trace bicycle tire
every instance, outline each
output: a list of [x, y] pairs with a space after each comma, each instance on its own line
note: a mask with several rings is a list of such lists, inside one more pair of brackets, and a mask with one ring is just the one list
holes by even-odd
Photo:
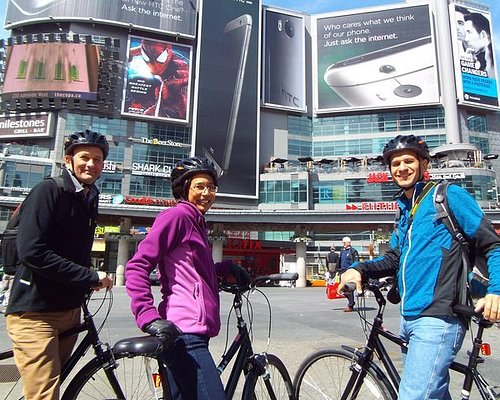
[[156, 399], [160, 398], [167, 399], [171, 398], [170, 393], [167, 394], [163, 393], [164, 389], [160, 377], [158, 360], [152, 357], [139, 355], [131, 356], [124, 354], [115, 354], [116, 368], [111, 368], [105, 367], [96, 357], [88, 362], [74, 377], [65, 390], [62, 400], [94, 400], [103, 399], [109, 400], [118, 399], [114, 391], [106, 374], [113, 373], [117, 380], [125, 396], [125, 400], [141, 400]]
[[[354, 363], [353, 358], [353, 354], [345, 350], [325, 349], [313, 353], [306, 358], [299, 366], [294, 381], [295, 397], [297, 400], [302, 399], [340, 399], [348, 382], [351, 377], [352, 373], [351, 367]], [[396, 395], [391, 395], [393, 391], [386, 377], [380, 375], [371, 365], [366, 371], [366, 376], [356, 398], [364, 400], [377, 399], [384, 399], [388, 400], [395, 399]], [[346, 398], [352, 398], [350, 393]]]
[[[272, 399], [285, 400], [293, 400], [293, 384], [290, 376], [283, 362], [275, 354], [266, 354], [267, 361], [266, 372], [264, 376], [254, 369], [248, 372], [244, 385], [242, 399], [247, 400]], [[270, 393], [269, 387], [272, 387], [272, 392]], [[273, 391], [275, 395], [270, 395]]]

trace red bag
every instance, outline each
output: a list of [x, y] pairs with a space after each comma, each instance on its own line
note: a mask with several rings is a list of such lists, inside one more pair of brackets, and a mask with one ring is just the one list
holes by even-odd
[[335, 282], [327, 284], [326, 289], [326, 294], [328, 299], [332, 299], [345, 298], [345, 296], [339, 294], [338, 291], [339, 282]]

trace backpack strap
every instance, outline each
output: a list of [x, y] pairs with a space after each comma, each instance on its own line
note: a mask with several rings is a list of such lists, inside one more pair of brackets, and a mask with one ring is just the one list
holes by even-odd
[[471, 304], [471, 299], [469, 295], [467, 282], [468, 274], [470, 269], [470, 244], [466, 237], [463, 233], [447, 201], [447, 190], [450, 182], [446, 181], [441, 181], [436, 187], [434, 198], [434, 201], [437, 212], [437, 219], [440, 219], [455, 240], [461, 245], [462, 269], [458, 283], [458, 294], [459, 292], [458, 304]]
[[64, 181], [63, 176], [56, 176], [52, 177], [48, 177], [45, 179], [50, 179], [56, 182], [58, 186], [60, 189], [64, 189]]
[[[22, 212], [24, 202], [29, 195], [31, 194], [31, 189], [30, 191], [24, 200], [18, 205], [9, 221], [7, 226], [6, 228], [12, 227], [16, 227], [19, 223], [21, 216], [21, 210]], [[54, 181], [55, 181], [58, 186], [59, 190], [59, 196], [64, 189], [64, 180], [62, 176], [56, 176], [54, 177], [46, 177], [43, 179], [50, 179]]]
[[393, 230], [397, 238], [399, 237], [399, 224], [401, 216], [401, 210], [398, 205], [396, 210]]
[[437, 185], [434, 200], [435, 200], [436, 210], [438, 211], [437, 215], [437, 219], [441, 219], [452, 235], [459, 243], [468, 246], [469, 242], [466, 238], [461, 229], [447, 201], [447, 190], [450, 182], [446, 181], [442, 181]]

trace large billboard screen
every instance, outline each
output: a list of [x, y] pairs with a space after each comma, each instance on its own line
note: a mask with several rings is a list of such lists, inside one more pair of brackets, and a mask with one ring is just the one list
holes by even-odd
[[313, 22], [315, 45], [314, 45], [316, 65], [313, 69], [315, 74], [315, 112], [328, 112], [344, 110], [390, 108], [439, 103], [439, 95], [435, 47], [428, 4], [409, 7], [405, 6], [374, 10], [345, 15], [319, 15]]
[[263, 22], [264, 26], [263, 47], [263, 88], [262, 97], [264, 106], [288, 109], [295, 111], [306, 111], [305, 90], [305, 32], [303, 16], [292, 14], [270, 9], [265, 9]]
[[257, 194], [258, 164], [258, 129], [259, 95], [258, 91], [259, 55], [260, 7], [259, 0], [247, 0], [243, 2], [231, 0], [213, 0], [203, 5], [199, 52], [198, 91], [198, 105], [193, 138], [196, 155], [208, 157], [216, 164], [221, 175], [219, 182], [219, 194], [255, 198]]
[[6, 63], [5, 78], [2, 96], [5, 100], [27, 98], [69, 98], [91, 100], [97, 100], [97, 94], [99, 63], [99, 49], [97, 45], [78, 43], [55, 43], [30, 43], [8, 46]]
[[460, 103], [486, 108], [499, 109], [497, 72], [495, 66], [495, 54], [493, 46], [493, 37], [490, 13], [464, 5], [450, 4], [451, 29], [456, 76], [457, 94]]
[[127, 64], [122, 105], [122, 114], [136, 117], [187, 122], [189, 117], [189, 108], [190, 100], [192, 47], [171, 42], [148, 39], [143, 37], [129, 36], [127, 55], [128, 59]]
[[157, 32], [159, 31], [187, 37], [194, 37], [196, 26], [196, 15], [197, 1], [171, 0], [146, 0], [142, 1], [124, 0], [91, 1], [79, 0], [7, 0], [6, 22], [5, 29], [11, 29], [22, 25], [46, 21], [69, 21], [73, 20], [92, 21], [115, 25], [132, 26], [136, 28], [141, 28]]

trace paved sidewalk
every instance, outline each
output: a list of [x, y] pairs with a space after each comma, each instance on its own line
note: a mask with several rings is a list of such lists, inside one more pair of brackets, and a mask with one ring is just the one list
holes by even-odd
[[[346, 313], [342, 311], [348, 301], [344, 299], [327, 300], [324, 288], [305, 288], [271, 287], [262, 289], [271, 302], [272, 320], [271, 339], [268, 351], [279, 356], [284, 362], [293, 378], [299, 364], [310, 352], [327, 347], [339, 347], [343, 343], [355, 347], [363, 345], [365, 340], [361, 327], [360, 318], [356, 312]], [[137, 336], [142, 334], [136, 327], [129, 308], [129, 302], [123, 287], [114, 288], [114, 302], [113, 309], [101, 334], [101, 340], [112, 343], [124, 337]], [[258, 293], [253, 293], [250, 297], [253, 309], [253, 334], [255, 351], [265, 351], [268, 347], [269, 311], [264, 297]], [[481, 371], [489, 381], [500, 383], [498, 372], [500, 368], [500, 329], [495, 327], [486, 331], [485, 337], [492, 346], [492, 356], [488, 357]], [[221, 293], [221, 310], [222, 328], [219, 336], [211, 340], [211, 350], [216, 362], [225, 348], [227, 318], [232, 299], [232, 295]], [[399, 325], [399, 312], [397, 306], [388, 303], [385, 314], [385, 327], [397, 333]], [[10, 342], [5, 330], [5, 318], [0, 314], [0, 351], [10, 348]], [[372, 322], [376, 305], [374, 298], [366, 298], [367, 321]], [[400, 365], [400, 350], [389, 344], [387, 348], [397, 365]], [[13, 399], [19, 397], [7, 396], [8, 384], [0, 383], [0, 399]], [[229, 324], [229, 343], [236, 333], [234, 315]], [[466, 336], [463, 347], [462, 354], [471, 347], [470, 335]], [[12, 363], [12, 359], [0, 364]], [[158, 286], [153, 289], [159, 293]], [[223, 376], [229, 375], [227, 370]]]

